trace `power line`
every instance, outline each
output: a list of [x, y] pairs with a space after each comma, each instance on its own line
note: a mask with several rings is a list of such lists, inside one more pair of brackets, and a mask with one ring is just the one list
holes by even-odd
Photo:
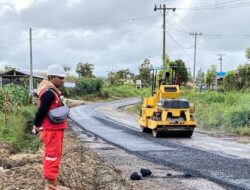
[[[213, 40], [217, 39], [222, 40], [239, 40], [250, 39], [250, 35], [230, 35], [212, 34], [203, 34], [203, 39], [209, 39]], [[79, 39], [83, 39], [90, 38], [101, 34], [92, 34], [82, 37], [49, 37], [35, 38], [32, 40], [38, 40], [36, 41], [43, 40], [66, 40]], [[118, 32], [110, 33], [105, 33], [102, 35], [117, 35], [121, 34], [138, 32], [142, 32], [146, 30], [155, 29], [162, 25], [153, 25], [137, 30], [130, 30]], [[178, 35], [187, 36], [191, 34], [189, 32], [173, 28], [166, 27], [166, 31], [169, 31]], [[0, 47], [0, 49], [7, 47], [5, 45], [4, 47]], [[8, 44], [7, 46], [9, 46]]]
[[4, 49], [15, 46], [16, 45], [23, 44], [24, 42], [28, 42], [28, 39], [24, 39], [26, 40], [21, 40], [21, 41], [9, 44], [7, 44], [5, 45], [0, 47], [0, 49]]
[[[180, 28], [184, 29], [182, 30], [188, 33], [188, 31], [193, 31], [193, 29], [185, 23], [184, 23], [182, 18], [177, 14], [176, 14], [172, 17], [174, 21], [177, 25], [178, 26], [182, 26], [180, 25], [184, 26]], [[179, 20], [176, 20], [177, 19]]]
[[230, 0], [231, 1], [216, 2], [218, 3], [210, 4], [202, 5], [198, 6], [200, 5], [197, 6], [193, 6], [193, 8], [205, 8], [212, 7], [220, 5], [221, 6], [222, 5], [226, 5], [231, 4], [235, 2], [239, 2], [243, 0]]
[[[99, 36], [101, 34], [90, 34], [92, 35], [88, 35], [83, 37], [60, 37], [62, 38], [58, 37], [52, 37], [34, 38], [33, 40], [39, 41], [40, 40], [72, 40], [77, 39], [75, 40], [90, 38], [95, 36]], [[149, 26], [145, 28], [137, 30], [131, 30], [118, 32], [110, 33], [105, 33], [102, 35], [116, 35], [128, 33], [140, 32], [144, 32], [146, 30], [152, 29], [156, 29], [160, 26], [162, 25], [152, 25], [150, 26]]]
[[215, 10], [226, 9], [239, 8], [246, 7], [250, 6], [250, 2], [249, 1], [247, 2], [237, 3], [225, 5], [219, 5], [219, 6], [215, 4], [214, 6], [206, 7], [198, 7], [182, 8], [177, 8], [177, 10], [191, 10], [195, 11], [206, 10]]
[[210, 39], [223, 40], [232, 40], [239, 39], [237, 40], [244, 39], [250, 39], [250, 35], [225, 35], [217, 34], [219, 35], [209, 34], [211, 35], [207, 34], [204, 34], [204, 38]]
[[212, 9], [210, 10], [215, 9], [225, 9], [230, 8], [243, 7], [248, 6], [250, 2], [248, 1], [249, 2], [235, 3], [236, 4], [221, 5], [218, 6], [218, 5], [208, 7], [198, 8], [200, 7], [196, 8], [192, 8], [193, 10], [197, 9], [195, 10], [199, 10]]
[[[212, 39], [227, 40], [246, 39], [250, 39], [250, 35], [230, 35], [212, 34], [204, 34], [203, 32], [202, 38], [205, 39], [209, 39], [214, 40]], [[93, 34], [83, 37], [50, 37], [34, 38], [33, 40], [39, 41], [44, 40], [77, 40], [84, 39], [92, 37], [99, 35], [100, 34]], [[142, 32], [146, 30], [153, 29], [157, 29], [157, 28], [162, 25], [157, 24], [159, 25], [149, 25], [148, 27], [137, 30], [133, 30], [125, 31], [110, 33], [102, 34], [105, 35], [118, 35], [127, 33]], [[167, 27], [166, 30], [176, 34], [179, 35], [186, 36], [191, 34], [189, 32], [173, 28], [171, 28]], [[0, 47], [0, 49], [3, 49], [11, 47], [28, 42], [28, 39], [24, 39], [14, 43], [5, 45]]]
[[183, 27], [177, 22], [179, 21], [176, 21], [175, 17], [171, 15], [170, 18], [171, 18], [169, 24], [170, 22], [170, 26], [174, 27], [173, 28], [181, 29], [183, 31], [189, 32], [185, 30], [187, 29]]
[[[128, 18], [120, 19], [116, 20], [104, 21], [93, 23], [77, 25], [69, 26], [55, 26], [55, 28], [59, 28], [70, 29], [73, 27], [78, 28], [80, 28], [88, 26], [93, 26], [109, 24], [113, 24], [125, 22], [136, 21], [144, 20], [153, 19], [157, 17], [159, 17], [159, 15], [149, 15], [151, 16], [137, 17]], [[34, 30], [39, 30], [39, 27], [38, 27]], [[42, 26], [44, 27], [40, 27], [42, 28], [46, 28], [46, 26]]]
[[[187, 8], [185, 9], [187, 10], [192, 10], [196, 11], [201, 10], [211, 10], [226, 9], [237, 8], [246, 7], [250, 5], [250, 2], [243, 2], [245, 3], [240, 3], [228, 5], [222, 6], [205, 7], [201, 8], [203, 7], [199, 8], [200, 7], [194, 8], [196, 7]], [[180, 8], [180, 9], [184, 9], [186, 8]]]
[[[221, 34], [209, 34], [203, 33], [203, 38], [214, 39], [250, 39], [250, 34], [223, 34], [225, 35]], [[168, 27], [167, 30], [172, 31], [170, 32], [175, 32], [175, 33], [183, 35], [186, 34], [184, 35], [189, 35], [189, 32], [185, 30], [182, 30], [177, 28], [177, 29], [173, 27], [173, 28]]]
[[[220, 39], [224, 40], [223, 39], [227, 40], [242, 39], [250, 39], [250, 35], [246, 34], [245, 35], [243, 34], [239, 35], [241, 34], [234, 34], [236, 35], [230, 34], [224, 34], [226, 35], [218, 34], [204, 34], [204, 32], [202, 38], [211, 39]], [[182, 30], [174, 28], [169, 28], [169, 27], [166, 29], [177, 34], [186, 36], [189, 35], [189, 32]]]
[[171, 34], [168, 34], [170, 38], [170, 39], [176, 46], [177, 47], [181, 48], [184, 53], [185, 53], [190, 60], [192, 59], [190, 55], [188, 54], [190, 53], [185, 50], [188, 49], [184, 47], [179, 43], [177, 41]]
[[169, 34], [168, 32], [168, 34], [173, 42], [177, 45], [176, 46], [180, 47], [180, 48], [184, 50], [182, 51], [188, 52], [185, 50], [193, 48], [191, 47], [185, 47], [183, 46], [178, 42], [177, 41], [170, 32]]
[[215, 63], [215, 60], [217, 59], [211, 60], [211, 56], [210, 58], [206, 53], [203, 52], [206, 51], [205, 49], [201, 48], [201, 46], [200, 41], [197, 41], [197, 47], [198, 47], [200, 51], [199, 50], [200, 54], [198, 55], [202, 55], [202, 56], [204, 59], [205, 60], [211, 64], [212, 65], [216, 64]]

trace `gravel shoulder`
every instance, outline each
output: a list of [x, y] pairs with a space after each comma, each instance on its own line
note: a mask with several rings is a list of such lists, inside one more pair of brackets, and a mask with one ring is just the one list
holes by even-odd
[[[59, 178], [59, 183], [68, 187], [73, 190], [89, 190], [102, 189], [107, 190], [114, 189], [121, 190], [136, 189], [129, 181], [122, 177], [121, 171], [106, 162], [96, 153], [83, 143], [80, 142], [72, 132], [68, 131], [65, 138], [65, 143], [64, 154], [61, 166], [61, 170]], [[44, 182], [42, 178], [42, 173], [41, 169], [42, 165], [41, 162], [42, 148], [35, 154], [12, 154], [11, 147], [5, 143], [0, 143], [0, 189], [6, 190], [23, 189], [35, 190], [44, 188]]]

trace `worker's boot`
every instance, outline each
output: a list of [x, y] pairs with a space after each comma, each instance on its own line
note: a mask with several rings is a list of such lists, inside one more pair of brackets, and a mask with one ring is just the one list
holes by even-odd
[[57, 184], [56, 180], [48, 179], [46, 181], [46, 186], [45, 190], [57, 190]]
[[59, 186], [57, 185], [57, 181], [55, 180], [46, 180], [46, 186], [45, 190], [69, 190], [69, 188], [61, 186]]
[[71, 190], [69, 188], [61, 186], [57, 186], [57, 190]]

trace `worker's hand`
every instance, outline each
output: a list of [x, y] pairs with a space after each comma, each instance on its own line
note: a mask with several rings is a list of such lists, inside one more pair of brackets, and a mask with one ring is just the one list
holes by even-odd
[[38, 134], [40, 130], [40, 128], [35, 126], [34, 124], [32, 131], [33, 134]]

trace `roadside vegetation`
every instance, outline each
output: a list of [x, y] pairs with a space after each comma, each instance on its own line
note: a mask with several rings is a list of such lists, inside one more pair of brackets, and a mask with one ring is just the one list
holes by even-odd
[[74, 88], [63, 88], [62, 91], [63, 95], [64, 95], [68, 98], [82, 100], [90, 101], [107, 100], [117, 99], [121, 98], [132, 97], [147, 97], [151, 94], [150, 87], [140, 88], [142, 89], [136, 89], [134, 84], [121, 84], [111, 85], [106, 82], [105, 82], [98, 78], [82, 78], [80, 79], [76, 79], [76, 87]]
[[198, 123], [198, 127], [209, 129], [216, 129], [234, 133], [241, 135], [250, 135], [250, 94], [246, 91], [237, 92], [237, 91], [222, 93], [211, 91], [201, 93], [195, 90], [184, 90], [183, 96], [195, 105], [196, 111], [196, 119]]
[[[69, 98], [89, 101], [106, 100], [129, 97], [134, 97], [138, 96], [142, 97], [146, 97], [150, 95], [150, 84], [151, 78], [150, 71], [149, 66], [150, 68], [150, 62], [146, 58], [139, 68], [139, 73], [140, 74], [136, 75], [128, 70], [130, 69], [122, 69], [116, 72], [110, 71], [106, 79], [100, 78], [93, 75], [94, 65], [89, 63], [78, 63], [76, 70], [78, 77], [68, 77], [65, 79], [69, 78], [75, 82], [75, 88], [62, 88], [62, 94]], [[144, 88], [140, 88], [136, 89], [134, 82], [137, 80], [141, 80]], [[67, 71], [69, 68], [66, 68]]]
[[[250, 135], [250, 64], [246, 63], [239, 66], [236, 71], [227, 72], [223, 80], [221, 81], [217, 81], [217, 87], [216, 84], [216, 66], [212, 65], [210, 69], [205, 74], [199, 70], [197, 80], [198, 86], [205, 84], [207, 91], [205, 92], [197, 92], [200, 90], [196, 89], [190, 90], [186, 89], [183, 94], [185, 98], [193, 102], [196, 107], [196, 116], [199, 126], [207, 129], [212, 128], [223, 130], [235, 133], [241, 135]], [[246, 57], [248, 61], [250, 59], [249, 48], [246, 52]], [[216, 86], [217, 91], [211, 91], [211, 86]]]
[[143, 97], [141, 98], [147, 97], [151, 95], [150, 87], [146, 87], [141, 89], [136, 89], [134, 85], [130, 84], [122, 84], [120, 85], [105, 85], [103, 88], [103, 93], [107, 94], [109, 97], [114, 98], [118, 98], [135, 97]]
[[61, 90], [63, 95], [68, 98], [80, 100], [93, 101], [101, 99], [107, 99], [108, 97], [108, 95], [102, 92], [103, 84], [103, 80], [100, 78], [89, 78], [79, 77], [81, 78], [76, 78], [74, 79], [75, 83], [75, 87], [73, 88], [67, 88], [63, 87]]
[[38, 137], [34, 137], [30, 132], [33, 125], [33, 121], [35, 112], [36, 111], [36, 107], [29, 104], [28, 97], [28, 92], [26, 88], [14, 85], [7, 85], [3, 87], [5, 88], [0, 89], [0, 141], [4, 141], [10, 143], [14, 150], [17, 152], [26, 151], [24, 152], [32, 151], [36, 151], [39, 145], [39, 141]]

